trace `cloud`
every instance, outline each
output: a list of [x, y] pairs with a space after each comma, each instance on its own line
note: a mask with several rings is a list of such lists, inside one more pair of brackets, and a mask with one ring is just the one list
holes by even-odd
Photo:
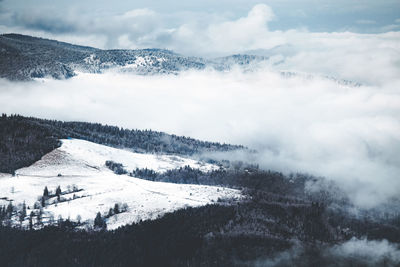
[[317, 262], [321, 265], [329, 267], [340, 266], [397, 266], [400, 264], [400, 249], [397, 244], [390, 243], [386, 240], [376, 240], [370, 241], [366, 239], [361, 239], [353, 238], [339, 245], [330, 246], [322, 245], [315, 247], [309, 247], [307, 248], [298, 244], [294, 246], [289, 250], [277, 254], [275, 257], [266, 259], [260, 259], [251, 263], [252, 266], [266, 266], [270, 267], [277, 266], [312, 266]]
[[25, 25], [30, 29], [36, 30], [40, 30], [45, 32], [62, 34], [65, 33], [77, 32], [78, 28], [74, 21], [70, 21], [67, 19], [61, 19], [54, 17], [51, 13], [43, 15], [42, 12], [31, 11], [29, 15], [25, 14], [14, 14], [13, 18], [14, 22], [18, 25], [20, 24]]
[[386, 25], [382, 27], [381, 26], [381, 30], [386, 32], [389, 31], [398, 31], [400, 29], [400, 25], [396, 24], [388, 24], [390, 25]]
[[397, 156], [400, 149], [400, 119], [400, 106], [399, 79], [392, 79], [390, 83], [378, 86], [345, 87], [334, 80], [317, 77], [297, 76], [290, 78], [285, 77], [267, 67], [251, 72], [244, 72], [239, 68], [227, 73], [208, 71], [192, 71], [170, 76], [138, 76], [130, 74], [119, 74], [111, 72], [103, 74], [83, 74], [66, 81], [49, 80], [44, 82], [16, 83], [1, 80], [0, 103], [3, 112], [16, 113], [53, 119], [93, 121], [133, 128], [160, 130], [207, 140], [247, 145], [260, 151], [258, 162], [263, 168], [289, 172], [304, 172], [327, 177], [336, 181], [349, 193], [356, 204], [367, 207], [379, 204], [397, 195], [400, 188], [400, 162]]
[[361, 24], [368, 24], [366, 25], [371, 24], [376, 24], [376, 21], [372, 20], [360, 19], [362, 20], [357, 20], [356, 23]]
[[[264, 4], [257, 4], [248, 10], [247, 14], [237, 16], [227, 13], [215, 13], [183, 11], [169, 14], [161, 13], [149, 8], [126, 9], [126, 11], [110, 13], [95, 10], [91, 12], [84, 12], [80, 9], [71, 7], [63, 10], [49, 8], [37, 9], [25, 9], [15, 10], [11, 9], [0, 13], [0, 30], [4, 32], [17, 32], [41, 36], [84, 45], [91, 45], [101, 48], [166, 48], [186, 55], [203, 56], [221, 56], [236, 53], [244, 53], [250, 50], [266, 50], [289, 45], [303, 49], [320, 49], [320, 46], [331, 46], [324, 37], [327, 33], [313, 33], [308, 31], [306, 27], [282, 31], [270, 29], [270, 24], [281, 22], [268, 5]], [[338, 41], [349, 42], [351, 35], [347, 32], [336, 33], [334, 40], [332, 33], [329, 37], [329, 41], [337, 42]], [[373, 27], [382, 31], [391, 31], [398, 30], [398, 25], [392, 24], [393, 20], [387, 25], [375, 24]], [[371, 25], [376, 20], [355, 18], [351, 21], [357, 21], [356, 25]], [[359, 35], [369, 41], [374, 40], [375, 36]], [[350, 46], [345, 47], [349, 50]]]
[[328, 251], [336, 257], [343, 258], [356, 258], [360, 260], [364, 264], [367, 266], [378, 266], [380, 265], [395, 266], [400, 264], [400, 250], [398, 246], [394, 244], [390, 243], [386, 240], [378, 241], [376, 240], [370, 241], [366, 239], [360, 239], [352, 238], [352, 239], [342, 244], [333, 247]]
[[[181, 25], [193, 21], [206, 14], [210, 18], [216, 15], [221, 17], [225, 20], [235, 20], [246, 15], [248, 10], [258, 4], [266, 4], [274, 10], [278, 18], [270, 24], [272, 29], [285, 30], [304, 27], [314, 31], [333, 32], [351, 28], [358, 32], [377, 32], [369, 24], [356, 24], [357, 20], [367, 19], [377, 21], [377, 28], [391, 23], [398, 18], [399, 1], [395, 0], [376, 1], [372, 0], [365, 0], [361, 2], [356, 0], [340, 0], [336, 1], [322, 0], [316, 2], [312, 0], [291, 1], [283, 0], [250, 0], [246, 1], [240, 0], [226, 0], [214, 1], [206, 0], [200, 1], [188, 0], [183, 4], [175, 0], [168, 0], [160, 1], [156, 0], [140, 1], [121, 1], [115, 2], [100, 0], [88, 0], [84, 1], [74, 0], [59, 0], [55, 3], [49, 0], [23, 1], [6, 0], [1, 2], [4, 9], [14, 13], [25, 12], [28, 16], [30, 10], [42, 10], [44, 16], [50, 13], [56, 18], [63, 18], [68, 10], [75, 9], [80, 18], [100, 18], [106, 22], [111, 22], [109, 18], [130, 10], [147, 8], [155, 11], [163, 20], [163, 28], [177, 28]], [[190, 13], [190, 16], [182, 15]], [[0, 20], [0, 25], [4, 21]]]
[[91, 42], [86, 41], [86, 36], [95, 36], [101, 40], [107, 39], [105, 42], [99, 42], [94, 44], [95, 47], [104, 48], [127, 48], [117, 41], [121, 36], [128, 35], [130, 39], [136, 41], [130, 43], [130, 48], [134, 48], [137, 46], [144, 46], [151, 45], [143, 41], [149, 38], [145, 35], [150, 35], [160, 27], [160, 23], [159, 16], [153, 11], [145, 8], [139, 9], [129, 10], [120, 14], [108, 15], [104, 17], [100, 14], [98, 16], [82, 15], [80, 9], [54, 10], [50, 8], [44, 8], [42, 9], [24, 10], [16, 12], [11, 11], [1, 14], [1, 18], [3, 31], [23, 33], [33, 35], [57, 39], [69, 42], [79, 40], [78, 44], [87, 45]]
[[234, 53], [247, 50], [261, 48], [267, 49], [282, 44], [283, 40], [270, 35], [268, 29], [268, 23], [275, 17], [273, 12], [267, 5], [260, 4], [253, 7], [249, 12], [246, 17], [239, 18], [238, 20], [211, 23], [205, 27], [202, 25], [196, 25], [184, 24], [174, 31], [171, 32], [171, 37], [172, 43], [178, 51], [183, 51], [183, 53], [193, 53], [193, 50], [198, 51], [197, 54], [209, 54], [207, 55]]

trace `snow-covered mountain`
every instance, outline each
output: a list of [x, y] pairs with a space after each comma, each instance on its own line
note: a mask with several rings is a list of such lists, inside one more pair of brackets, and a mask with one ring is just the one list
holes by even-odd
[[352, 87], [361, 85], [357, 82], [346, 80], [335, 77], [306, 73], [290, 70], [281, 70], [276, 62], [269, 60], [276, 53], [282, 53], [280, 49], [261, 53], [252, 50], [250, 54], [239, 54], [209, 59], [198, 57], [187, 57], [166, 49], [139, 49], [135, 50], [123, 49], [104, 50], [91, 47], [75, 45], [58, 41], [17, 34], [2, 34], [0, 38], [0, 78], [7, 78], [11, 80], [26, 80], [47, 78], [62, 79], [68, 79], [80, 73], [102, 73], [108, 71], [125, 72], [142, 75], [171, 74], [177, 74], [182, 71], [210, 69], [218, 71], [228, 71], [237, 66], [247, 72], [274, 65], [274, 68], [267, 68], [271, 71], [276, 71], [286, 78], [298, 77], [308, 79], [319, 78], [331, 80], [341, 85]]
[[[106, 218], [108, 229], [114, 229], [120, 226], [147, 219], [153, 219], [167, 212], [173, 211], [188, 206], [199, 206], [215, 202], [221, 199], [237, 199], [242, 197], [238, 190], [212, 186], [163, 183], [144, 180], [124, 175], [117, 175], [105, 166], [105, 161], [110, 160], [122, 163], [125, 169], [130, 170], [137, 168], [147, 168], [161, 172], [171, 169], [187, 166], [205, 171], [219, 168], [218, 166], [179, 156], [135, 153], [127, 150], [118, 149], [77, 139], [63, 140], [61, 147], [57, 148], [29, 167], [22, 168], [16, 171], [14, 176], [7, 174], [0, 174], [0, 205], [7, 205], [11, 201], [20, 211], [24, 202], [27, 208], [25, 217], [21, 224], [28, 228], [30, 212], [34, 214], [33, 223], [37, 222], [40, 213], [44, 225], [54, 223], [60, 217], [74, 221], [81, 220], [83, 227], [91, 225], [98, 211]], [[109, 210], [114, 208], [117, 203], [122, 212], [110, 215]], [[49, 195], [44, 204], [41, 199], [46, 186], [49, 191]], [[14, 216], [11, 224], [20, 224], [19, 216]], [[58, 197], [55, 193], [59, 185], [61, 192]]]
[[168, 50], [161, 49], [117, 50], [103, 50], [90, 47], [80, 46], [57, 41], [16, 34], [4, 34], [0, 36], [0, 77], [8, 78], [12, 80], [28, 80], [34, 78], [52, 77], [56, 79], [70, 78], [80, 72], [99, 73], [110, 69], [114, 69], [124, 72], [132, 72], [145, 75], [163, 73], [176, 73], [183, 70], [194, 69], [203, 69], [208, 66], [220, 70], [224, 70], [235, 64], [249, 64], [255, 61], [266, 60], [266, 57], [239, 55], [211, 60], [200, 58], [183, 56]]

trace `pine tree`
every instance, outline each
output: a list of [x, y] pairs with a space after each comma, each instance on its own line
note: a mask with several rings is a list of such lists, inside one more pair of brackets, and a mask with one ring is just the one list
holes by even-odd
[[119, 206], [119, 204], [117, 203], [115, 203], [114, 210], [114, 214], [116, 214], [120, 213]]
[[32, 210], [29, 217], [29, 230], [32, 230], [33, 228], [33, 218], [34, 214]]
[[21, 224], [22, 226], [22, 223], [24, 220], [26, 216], [26, 205], [24, 200], [22, 207], [22, 212], [21, 210], [19, 218]]
[[108, 217], [110, 217], [114, 215], [114, 212], [112, 208], [110, 208], [108, 213]]
[[96, 215], [94, 222], [94, 226], [95, 228], [97, 227], [101, 227], [102, 223], [101, 220], [102, 222], [102, 218], [100, 213], [99, 211]]
[[42, 224], [42, 213], [43, 213], [42, 209], [39, 209], [39, 211], [37, 215], [37, 224], [40, 225]]
[[14, 210], [14, 208], [11, 201], [10, 201], [7, 207], [6, 211], [8, 218], [11, 218], [13, 210]]
[[42, 196], [47, 198], [49, 196], [49, 192], [47, 186], [45, 186], [43, 194], [44, 195]]
[[4, 206], [0, 206], [0, 223], [3, 221], [6, 216], [6, 211]]
[[62, 192], [60, 187], [59, 185], [56, 189], [56, 192], [57, 200], [60, 201], [60, 196]]
[[99, 211], [96, 215], [94, 222], [94, 227], [98, 229], [106, 229], [107, 226], [105, 221], [103, 217], [102, 217], [100, 212]]

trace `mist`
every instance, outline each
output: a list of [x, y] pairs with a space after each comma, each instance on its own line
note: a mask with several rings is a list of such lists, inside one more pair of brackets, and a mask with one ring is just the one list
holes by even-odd
[[9, 114], [14, 113], [51, 119], [97, 122], [131, 128], [158, 130], [205, 140], [242, 144], [258, 151], [256, 162], [263, 168], [285, 172], [302, 172], [333, 179], [347, 191], [355, 204], [364, 207], [372, 207], [397, 196], [400, 188], [400, 120], [400, 104], [399, 79], [378, 86], [346, 86], [337, 81], [318, 76], [302, 76], [286, 77], [266, 66], [252, 71], [243, 71], [240, 67], [224, 73], [211, 70], [184, 72], [178, 75], [142, 76], [112, 72], [101, 74], [81, 74], [69, 80], [46, 80], [30, 82], [12, 82], [0, 79], [0, 99], [1, 111]]
[[277, 266], [308, 266], [312, 265], [331, 266], [398, 266], [400, 263], [400, 249], [396, 243], [392, 243], [385, 240], [369, 240], [364, 238], [358, 239], [353, 237], [352, 239], [336, 245], [330, 246], [326, 246], [322, 245], [318, 248], [314, 247], [305, 247], [300, 244], [294, 246], [288, 250], [277, 254], [275, 257], [266, 259], [260, 259], [251, 263], [252, 266], [266, 266], [270, 267]]

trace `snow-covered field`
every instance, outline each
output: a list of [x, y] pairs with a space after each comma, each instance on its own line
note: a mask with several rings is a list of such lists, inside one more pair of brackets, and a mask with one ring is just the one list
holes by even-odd
[[[199, 206], [214, 202], [221, 198], [241, 198], [240, 192], [236, 190], [212, 186], [174, 184], [148, 181], [124, 175], [116, 175], [105, 166], [105, 160], [111, 160], [123, 164], [128, 171], [138, 168], [149, 168], [160, 172], [189, 165], [205, 171], [217, 168], [217, 166], [178, 156], [143, 154], [113, 148], [81, 140], [73, 139], [71, 140], [62, 140], [62, 146], [46, 155], [40, 160], [31, 166], [17, 170], [15, 178], [7, 174], [0, 174], [0, 205], [7, 205], [9, 200], [13, 200], [14, 205], [21, 205], [24, 201], [28, 207], [27, 215], [29, 214], [42, 195], [45, 185], [53, 194], [57, 186], [60, 186], [62, 191], [61, 202], [54, 204], [56, 197], [51, 198], [43, 209], [43, 222], [47, 223], [52, 217], [56, 220], [60, 215], [65, 219], [75, 220], [79, 216], [90, 225], [99, 210], [104, 216], [117, 202], [120, 206], [125, 203], [129, 206], [127, 211], [110, 217], [107, 221], [108, 229], [114, 229], [122, 225], [142, 220], [153, 219], [165, 213], [188, 206]], [[24, 224], [28, 221], [26, 216]]]

